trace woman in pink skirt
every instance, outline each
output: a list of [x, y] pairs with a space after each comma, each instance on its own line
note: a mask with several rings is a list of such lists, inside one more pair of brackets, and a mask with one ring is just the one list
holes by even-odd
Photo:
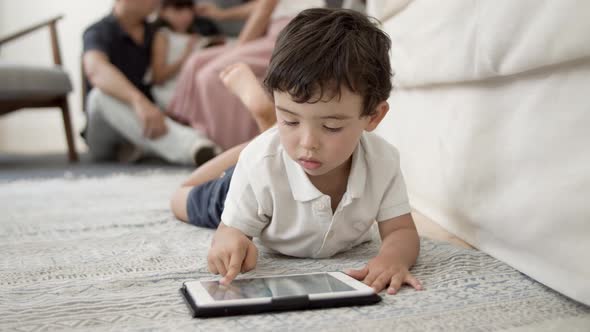
[[[225, 87], [219, 76], [221, 71], [228, 66], [238, 62], [246, 63], [259, 79], [265, 74], [274, 46], [277, 35], [290, 19], [306, 8], [326, 6], [324, 0], [300, 0], [296, 1], [278, 0], [257, 0], [237, 8], [227, 9], [227, 11], [234, 10], [234, 15], [247, 15], [248, 19], [236, 43], [212, 48], [195, 53], [185, 64], [179, 76], [175, 94], [167, 110], [168, 115], [177, 120], [203, 132], [224, 150], [249, 140], [256, 136], [259, 132], [257, 125], [243, 103]], [[210, 5], [204, 8], [203, 14], [211, 13], [218, 16], [223, 10]]]

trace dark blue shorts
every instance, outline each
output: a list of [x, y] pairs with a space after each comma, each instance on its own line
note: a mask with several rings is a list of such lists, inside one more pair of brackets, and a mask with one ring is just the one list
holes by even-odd
[[225, 201], [235, 166], [232, 166], [225, 171], [223, 175], [219, 178], [194, 187], [189, 193], [187, 200], [187, 211], [190, 224], [202, 227], [211, 228], [217, 228], [221, 220], [221, 215], [223, 211]]

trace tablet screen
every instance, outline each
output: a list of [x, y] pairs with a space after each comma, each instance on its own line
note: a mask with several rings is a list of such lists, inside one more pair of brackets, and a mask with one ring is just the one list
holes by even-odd
[[239, 299], [267, 297], [272, 297], [293, 296], [320, 293], [327, 293], [349, 291], [354, 291], [355, 289], [327, 273], [316, 274], [289, 276], [272, 277], [268, 278], [242, 279], [235, 280], [228, 286], [220, 285], [218, 281], [202, 281], [201, 283], [213, 299], [217, 301]]

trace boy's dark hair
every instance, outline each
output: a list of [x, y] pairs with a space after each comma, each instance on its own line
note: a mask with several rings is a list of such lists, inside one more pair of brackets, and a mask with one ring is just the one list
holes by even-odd
[[391, 81], [392, 73], [389, 58], [391, 42], [387, 34], [377, 27], [375, 20], [355, 11], [340, 9], [315, 8], [302, 11], [279, 34], [264, 83], [267, 92], [272, 96], [274, 91], [288, 92], [297, 103], [313, 103], [340, 96], [342, 85], [363, 97], [363, 109], [360, 116], [365, 116], [373, 114], [377, 105], [389, 97], [392, 87]]

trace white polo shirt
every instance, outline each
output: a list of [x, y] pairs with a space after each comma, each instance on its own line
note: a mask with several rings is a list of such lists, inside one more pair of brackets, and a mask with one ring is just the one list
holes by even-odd
[[366, 132], [362, 135], [359, 146], [355, 149], [346, 191], [334, 213], [332, 213], [330, 196], [323, 194], [312, 184], [302, 167], [290, 158], [279, 142], [278, 129], [274, 127], [254, 139], [242, 152], [233, 174], [221, 219], [224, 224], [238, 229], [247, 235], [257, 238], [266, 248], [291, 256], [302, 257], [325, 258], [372, 239], [371, 229], [375, 222], [384, 221], [410, 212], [405, 183], [399, 167], [399, 154], [395, 148], [379, 136]]

